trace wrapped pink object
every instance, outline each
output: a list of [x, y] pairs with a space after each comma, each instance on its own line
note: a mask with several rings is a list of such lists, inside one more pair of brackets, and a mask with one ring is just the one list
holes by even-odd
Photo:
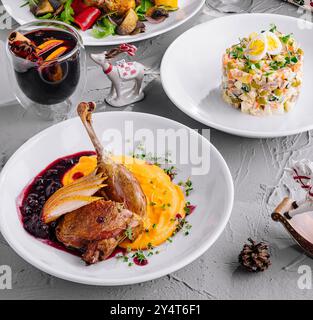
[[313, 11], [313, 0], [283, 0], [283, 1], [294, 4], [307, 10], [309, 10]]

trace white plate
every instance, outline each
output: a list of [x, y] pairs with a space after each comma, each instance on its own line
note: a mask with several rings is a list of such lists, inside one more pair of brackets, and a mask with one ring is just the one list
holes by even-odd
[[[206, 0], [179, 0], [179, 10], [170, 13], [170, 17], [163, 23], [155, 24], [146, 23], [146, 31], [147, 32], [132, 36], [112, 36], [101, 39], [96, 39], [89, 33], [91, 31], [81, 32], [84, 44], [90, 46], [113, 45], [124, 43], [130, 43], [150, 38], [167, 32], [179, 26], [194, 16], [202, 7], [205, 1]], [[21, 7], [23, 0], [1, 0], [7, 12], [19, 23], [22, 24], [27, 23], [35, 19], [27, 6]]]
[[[165, 54], [161, 67], [162, 83], [167, 94], [175, 105], [191, 117], [209, 126], [232, 134], [249, 137], [278, 137], [301, 133], [313, 129], [313, 109], [312, 105], [313, 71], [313, 23], [307, 23], [307, 29], [300, 29], [299, 24], [303, 24], [302, 20], [286, 16], [267, 14], [245, 14], [241, 15], [233, 15], [217, 19], [194, 27], [183, 34], [170, 46]], [[305, 51], [304, 74], [304, 82], [299, 99], [293, 111], [287, 114], [267, 117], [257, 117], [244, 114], [228, 105], [222, 100], [220, 89], [222, 70], [222, 56], [226, 49], [237, 42], [240, 37], [246, 36], [254, 31], [258, 32], [268, 28], [273, 22], [283, 33], [292, 33]]]
[[[232, 179], [228, 167], [219, 152], [204, 138], [194, 131], [185, 126], [174, 121], [153, 115], [131, 112], [108, 112], [96, 114], [94, 118], [95, 129], [99, 137], [105, 137], [110, 128], [125, 133], [125, 121], [133, 121], [134, 133], [139, 129], [150, 129], [154, 134], [159, 129], [187, 130], [193, 138], [194, 144], [203, 143], [203, 155], [210, 158], [210, 171], [204, 175], [191, 177], [195, 190], [190, 197], [191, 203], [196, 204], [198, 208], [188, 218], [193, 227], [189, 236], [178, 233], [173, 239], [173, 243], [164, 244], [160, 248], [160, 254], [149, 258], [149, 263], [146, 267], [136, 266], [130, 267], [121, 261], [113, 258], [95, 265], [86, 267], [80, 258], [54, 248], [29, 235], [23, 228], [18, 216], [16, 205], [16, 199], [26, 185], [43, 169], [54, 160], [63, 156], [86, 150], [93, 150], [92, 146], [79, 119], [75, 118], [58, 124], [43, 131], [35, 136], [18, 149], [5, 166], [0, 175], [0, 229], [3, 235], [12, 248], [23, 258], [36, 267], [52, 275], [68, 280], [81, 283], [96, 285], [121, 285], [137, 283], [161, 277], [187, 265], [204, 253], [217, 239], [223, 230], [230, 216], [234, 195]], [[178, 179], [186, 180], [191, 174], [191, 166], [176, 164], [179, 171]], [[148, 143], [148, 138], [145, 144], [147, 151], [152, 151], [154, 142]], [[176, 151], [178, 155], [184, 144], [178, 144]], [[175, 147], [169, 143], [169, 150], [173, 152]], [[115, 149], [121, 146], [114, 144], [109, 147]]]

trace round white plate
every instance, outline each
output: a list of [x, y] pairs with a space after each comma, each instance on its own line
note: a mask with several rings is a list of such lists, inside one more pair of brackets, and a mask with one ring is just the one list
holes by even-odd
[[[164, 56], [161, 68], [161, 74], [164, 90], [175, 105], [191, 117], [213, 128], [233, 134], [248, 137], [261, 137], [259, 138], [285, 136], [300, 133], [313, 129], [313, 109], [312, 100], [313, 78], [313, 24], [308, 22], [305, 29], [299, 28], [305, 24], [302, 20], [286, 16], [267, 14], [242, 14], [240, 15], [233, 15], [213, 20], [195, 27], [182, 34], [168, 49]], [[259, 32], [264, 29], [268, 29], [271, 24], [277, 25], [278, 29], [285, 33], [292, 33], [305, 51], [304, 74], [304, 82], [299, 99], [293, 111], [287, 114], [267, 117], [257, 117], [244, 114], [228, 105], [222, 100], [220, 87], [222, 74], [222, 56], [226, 49], [232, 45], [238, 43], [238, 38], [249, 35], [253, 31]]]
[[[36, 135], [19, 148], [7, 163], [0, 174], [0, 229], [3, 235], [12, 248], [23, 258], [36, 267], [52, 275], [71, 281], [94, 285], [121, 285], [137, 283], [154, 279], [166, 275], [187, 265], [204, 253], [217, 239], [226, 225], [231, 213], [234, 195], [232, 179], [228, 167], [220, 154], [208, 141], [193, 130], [177, 122], [157, 116], [147, 114], [131, 112], [106, 112], [95, 114], [94, 119], [95, 130], [102, 139], [103, 144], [109, 132], [126, 134], [132, 126], [134, 134], [139, 134], [148, 131], [155, 135], [159, 130], [166, 129], [182, 130], [190, 135], [190, 142], [194, 146], [201, 142], [203, 146], [203, 159], [210, 159], [210, 170], [203, 175], [192, 175], [191, 164], [176, 164], [179, 173], [177, 179], [185, 181], [190, 176], [195, 190], [188, 199], [193, 204], [197, 205], [196, 211], [187, 218], [193, 226], [190, 235], [186, 237], [182, 232], [177, 234], [173, 239], [173, 243], [167, 243], [159, 247], [160, 253], [149, 258], [149, 264], [143, 267], [139, 266], [128, 267], [127, 263], [114, 258], [91, 266], [86, 266], [80, 258], [52, 247], [29, 235], [24, 229], [19, 219], [16, 204], [16, 199], [26, 185], [42, 170], [55, 159], [81, 151], [88, 150], [94, 150], [81, 123], [78, 118], [71, 119], [53, 126]], [[167, 150], [179, 155], [181, 150], [186, 147], [186, 141], [175, 144], [169, 141]], [[145, 145], [147, 152], [154, 150], [157, 140], [147, 139]], [[132, 132], [124, 141], [138, 143], [143, 140], [139, 137], [131, 139]], [[114, 152], [121, 147], [121, 143], [112, 143], [107, 147]]]
[[[169, 31], [179, 26], [194, 16], [202, 7], [205, 1], [206, 0], [179, 0], [179, 10], [170, 13], [170, 17], [163, 23], [155, 24], [146, 23], [146, 31], [147, 32], [132, 36], [111, 36], [101, 39], [96, 39], [91, 35], [90, 31], [81, 32], [84, 44], [88, 46], [115, 45], [125, 43], [129, 43], [151, 38]], [[35, 19], [27, 6], [21, 7], [23, 0], [1, 0], [7, 12], [19, 23], [22, 24], [27, 23]]]

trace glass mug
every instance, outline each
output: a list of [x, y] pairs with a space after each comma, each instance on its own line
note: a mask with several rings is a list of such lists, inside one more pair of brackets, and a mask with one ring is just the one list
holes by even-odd
[[[86, 54], [81, 37], [77, 31], [71, 26], [61, 22], [46, 20], [27, 23], [21, 26], [11, 33], [7, 41], [6, 50], [9, 59], [8, 74], [12, 88], [17, 100], [25, 109], [30, 110], [42, 118], [48, 120], [54, 120], [59, 121], [73, 116], [75, 106], [80, 100], [85, 88], [86, 82]], [[47, 45], [47, 52], [42, 54], [45, 58], [40, 61], [24, 59], [16, 54], [15, 49], [19, 50], [18, 46], [15, 48], [12, 44], [21, 44], [16, 40], [20, 35], [25, 36], [37, 45], [36, 49], [41, 48], [40, 44]], [[49, 44], [51, 40], [59, 40], [62, 45], [55, 50], [64, 50], [64, 54], [57, 55], [53, 56], [53, 50], [49, 51]], [[46, 51], [41, 49], [41, 53]]]

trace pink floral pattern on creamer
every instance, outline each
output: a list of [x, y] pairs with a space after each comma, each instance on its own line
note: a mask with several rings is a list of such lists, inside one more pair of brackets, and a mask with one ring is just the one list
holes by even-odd
[[124, 62], [126, 63], [122, 63], [117, 66], [118, 68], [119, 73], [121, 78], [126, 80], [131, 79], [132, 79], [138, 75], [138, 70], [137, 70], [132, 62]]

